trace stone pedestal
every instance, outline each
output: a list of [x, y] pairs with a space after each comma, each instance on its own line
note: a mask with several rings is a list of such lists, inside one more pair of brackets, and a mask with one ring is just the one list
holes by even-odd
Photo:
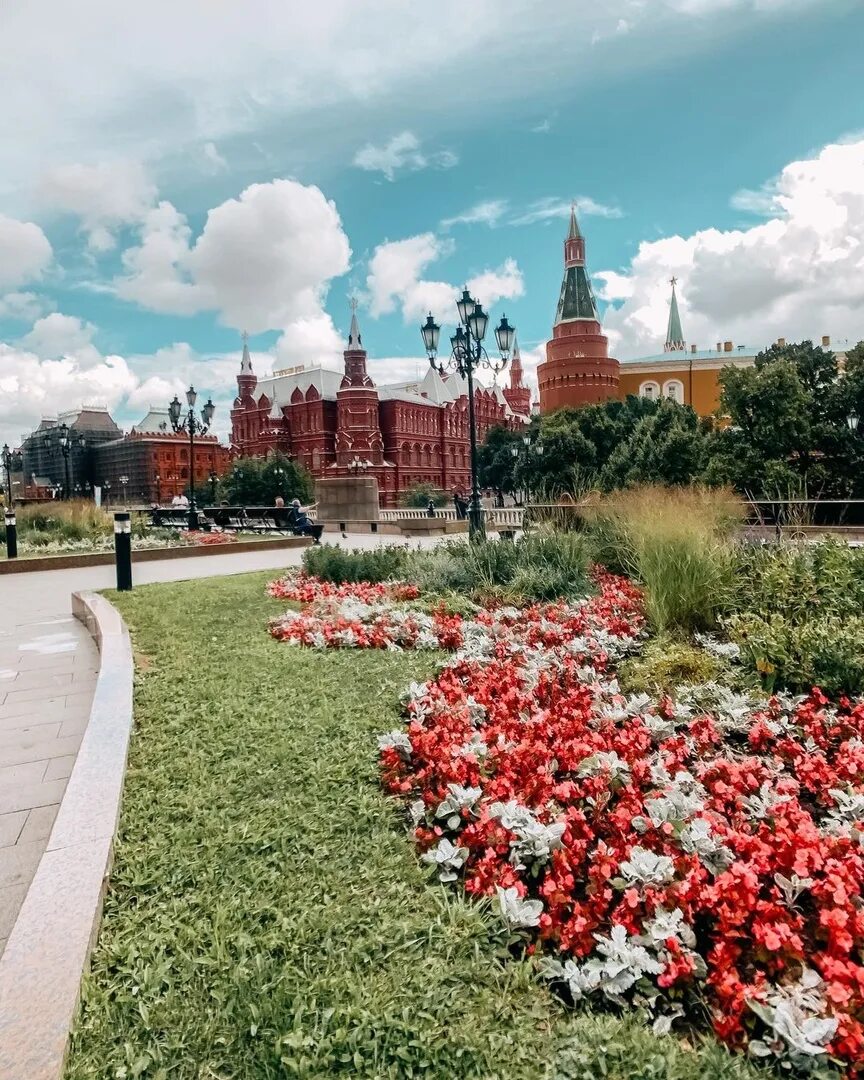
[[379, 506], [378, 483], [374, 477], [363, 476], [321, 479], [316, 482], [315, 488], [317, 501], [317, 519], [319, 523], [356, 521], [360, 520], [377, 522], [379, 518]]

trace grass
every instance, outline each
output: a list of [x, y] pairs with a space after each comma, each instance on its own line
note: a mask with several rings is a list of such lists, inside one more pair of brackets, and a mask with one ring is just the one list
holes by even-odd
[[114, 599], [131, 627], [138, 664], [134, 732], [116, 855], [104, 915], [66, 1071], [66, 1080], [273, 1080], [286, 1077], [439, 1078], [590, 1080], [602, 1075], [622, 1080], [744, 1080], [761, 1074], [711, 1041], [656, 1040], [635, 1017], [570, 1012], [536, 982], [528, 962], [512, 957], [505, 932], [489, 909], [431, 881], [416, 857], [397, 805], [378, 788], [373, 735], [399, 723], [397, 699], [408, 681], [428, 673], [431, 660], [417, 655], [295, 650], [268, 638], [264, 620], [285, 606], [263, 596], [269, 573], [140, 588]]
[[655, 632], [685, 634], [714, 628], [731, 592], [735, 572], [732, 539], [741, 519], [741, 510], [728, 491], [703, 488], [672, 489], [643, 487], [612, 493], [585, 510], [590, 526], [591, 540], [599, 563], [637, 579], [644, 587], [646, 616]]

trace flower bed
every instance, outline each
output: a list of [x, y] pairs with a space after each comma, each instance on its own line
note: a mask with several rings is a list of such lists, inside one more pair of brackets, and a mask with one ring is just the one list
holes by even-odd
[[431, 624], [410, 622], [419, 614], [347, 598], [323, 600], [270, 626], [277, 637], [311, 646], [432, 647], [458, 650], [429, 684], [412, 685], [405, 700], [409, 726], [380, 738], [382, 772], [386, 788], [408, 802], [417, 844], [443, 882], [462, 880], [468, 893], [495, 898], [504, 919], [541, 954], [544, 973], [575, 1000], [593, 997], [644, 1008], [662, 1033], [678, 1019], [708, 1015], [716, 1033], [729, 1044], [812, 1073], [836, 1066], [855, 1074], [864, 1053], [864, 940], [862, 823], [864, 819], [864, 706], [844, 700], [834, 707], [816, 690], [807, 699], [755, 701], [713, 684], [683, 689], [674, 701], [622, 696], [614, 678], [614, 664], [635, 645], [643, 625], [637, 593], [625, 580], [601, 575], [599, 595], [581, 604], [486, 611], [471, 619], [430, 615]]

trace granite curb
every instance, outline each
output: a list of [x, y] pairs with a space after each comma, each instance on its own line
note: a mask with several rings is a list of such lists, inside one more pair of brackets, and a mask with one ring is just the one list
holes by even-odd
[[[309, 547], [313, 541], [308, 537], [290, 536], [272, 540], [244, 541], [221, 545], [207, 545], [172, 548], [146, 548], [132, 552], [133, 573], [135, 564], [141, 562], [160, 561], [193, 557], [254, 552], [275, 548]], [[57, 570], [114, 564], [115, 558], [114, 552], [18, 558], [14, 560], [0, 559], [0, 575]]]
[[86, 626], [100, 648], [100, 668], [89, 719], [48, 843], [0, 959], [0, 1080], [61, 1080], [70, 1031], [76, 1013], [82, 980], [99, 925], [118, 821], [131, 728], [134, 667], [129, 634], [117, 610], [96, 592], [73, 593], [72, 611]]

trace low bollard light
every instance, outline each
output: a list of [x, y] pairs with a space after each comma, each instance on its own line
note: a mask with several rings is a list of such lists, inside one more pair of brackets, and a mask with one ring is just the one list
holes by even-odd
[[17, 558], [18, 553], [17, 546], [17, 527], [15, 511], [11, 508], [6, 508], [5, 513], [5, 524], [6, 538], [7, 558], [12, 559]]
[[132, 589], [131, 538], [131, 514], [127, 512], [115, 512], [114, 517], [115, 552], [117, 587], [118, 591], [128, 591]]

